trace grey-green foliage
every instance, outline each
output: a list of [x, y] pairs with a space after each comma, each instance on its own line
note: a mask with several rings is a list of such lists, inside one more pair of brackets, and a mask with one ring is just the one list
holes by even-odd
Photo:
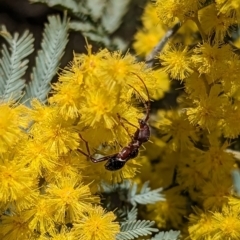
[[234, 189], [238, 197], [240, 197], [240, 171], [235, 169], [233, 170], [232, 171], [232, 176]]
[[45, 28], [43, 34], [43, 39], [41, 45], [41, 50], [39, 50], [36, 59], [36, 64], [32, 71], [31, 78], [31, 82], [27, 85], [25, 99], [37, 98], [42, 102], [47, 102], [47, 96], [51, 88], [50, 83], [52, 79], [56, 74], [62, 57], [68, 41], [68, 20], [65, 14], [63, 20], [60, 19], [60, 16], [52, 16], [48, 17], [49, 24], [45, 24]]
[[[1, 101], [7, 101], [10, 99], [17, 101], [19, 99], [26, 104], [30, 102], [25, 101], [34, 98], [38, 98], [41, 102], [46, 102], [47, 96], [51, 88], [50, 83], [54, 75], [56, 75], [61, 58], [64, 53], [68, 39], [68, 21], [66, 15], [62, 21], [61, 21], [59, 16], [52, 16], [48, 18], [49, 24], [45, 25], [41, 47], [36, 58], [36, 64], [32, 71], [31, 78], [31, 82], [27, 85], [23, 77], [28, 66], [28, 55], [34, 51], [33, 44], [34, 39], [32, 34], [26, 31], [20, 36], [16, 32], [13, 37], [3, 26], [0, 36], [4, 37], [8, 43], [9, 47], [3, 44], [1, 52], [0, 67], [0, 97]], [[25, 96], [22, 95], [25, 90]]]
[[118, 47], [116, 48], [123, 50], [127, 48], [127, 44], [124, 40], [117, 37], [111, 37], [110, 35], [114, 33], [120, 26], [123, 18], [127, 11], [128, 11], [131, 0], [122, 0], [120, 1], [114, 0], [53, 0], [29, 0], [34, 3], [39, 2], [46, 4], [51, 7], [59, 7], [63, 9], [67, 9], [76, 19], [70, 22], [69, 26], [72, 30], [76, 31], [80, 31], [83, 35], [92, 40], [103, 44], [109, 48]]
[[140, 236], [145, 236], [150, 235], [154, 232], [158, 232], [158, 229], [153, 227], [152, 226], [156, 223], [153, 221], [139, 220], [135, 221], [137, 220], [133, 221], [128, 221], [121, 224], [121, 227], [120, 232], [116, 237], [117, 240], [129, 240], [134, 239]]
[[137, 220], [138, 210], [135, 205], [131, 210], [127, 212], [127, 221], [136, 221]]
[[[105, 205], [106, 208], [110, 210], [115, 209], [115, 213], [120, 220], [121, 224], [121, 232], [117, 236], [116, 240], [123, 240], [134, 239], [140, 236], [145, 236], [150, 235], [154, 232], [158, 232], [158, 229], [152, 227], [154, 224], [154, 222], [143, 220], [137, 220], [138, 214], [137, 204], [150, 204], [165, 200], [164, 196], [161, 194], [162, 188], [157, 189], [153, 190], [148, 186], [148, 182], [144, 183], [140, 190], [138, 189], [138, 185], [129, 180], [124, 180], [121, 184], [109, 184], [105, 182], [101, 182], [101, 189], [103, 197], [107, 199], [107, 203]], [[113, 203], [118, 202], [120, 208]], [[130, 211], [129, 210], [129, 206], [133, 206]]]
[[151, 204], [155, 203], [159, 201], [164, 201], [165, 199], [163, 195], [161, 193], [163, 189], [162, 188], [154, 189], [156, 190], [151, 190], [149, 186], [148, 187], [149, 182], [145, 182], [142, 187], [139, 193], [137, 193], [138, 187], [136, 183], [133, 183], [133, 184], [129, 190], [128, 195], [128, 201], [134, 206], [138, 204]]
[[167, 232], [160, 232], [150, 239], [153, 240], [178, 240], [180, 236], [180, 231], [175, 231], [171, 230]]
[[34, 40], [33, 36], [29, 31], [25, 31], [20, 37], [18, 33], [16, 33], [12, 36], [11, 34], [7, 32], [6, 28], [3, 26], [1, 32], [0, 30], [0, 34], [7, 42], [9, 46], [8, 48], [4, 43], [1, 51], [2, 56], [0, 60], [0, 100], [5, 102], [9, 100], [10, 98], [15, 101], [19, 100], [22, 96], [24, 87], [25, 87], [25, 82], [22, 78], [24, 75], [28, 66], [28, 61], [27, 57], [34, 51], [33, 44]]
[[163, 194], [161, 194], [161, 193], [163, 189], [161, 188], [156, 189], [152, 190], [151, 189], [148, 185], [150, 185], [148, 181], [144, 183], [140, 191], [139, 191], [137, 183], [134, 183], [128, 180], [124, 180], [121, 184], [111, 184], [111, 185], [104, 182], [102, 182], [101, 187], [103, 192], [107, 194], [110, 194], [114, 192], [118, 192], [119, 198], [135, 206], [138, 204], [153, 204], [159, 201], [164, 201], [165, 199]]

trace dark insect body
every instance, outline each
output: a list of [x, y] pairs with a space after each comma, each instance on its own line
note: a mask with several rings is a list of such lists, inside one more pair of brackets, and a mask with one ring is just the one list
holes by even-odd
[[[94, 163], [96, 163], [106, 161], [105, 168], [110, 171], [115, 171], [120, 169], [124, 166], [127, 161], [136, 157], [137, 157], [140, 148], [142, 144], [148, 141], [150, 137], [150, 128], [148, 124], [149, 115], [150, 109], [150, 99], [148, 90], [144, 82], [137, 74], [133, 73], [131, 73], [137, 76], [143, 84], [145, 88], [147, 93], [148, 99], [147, 103], [145, 102], [144, 101], [144, 105], [146, 109], [146, 115], [144, 119], [139, 119], [138, 124], [139, 122], [139, 127], [136, 126], [126, 120], [126, 119], [122, 118], [118, 115], [119, 120], [123, 119], [125, 121], [132, 126], [136, 127], [137, 129], [132, 138], [132, 141], [127, 145], [129, 146], [124, 147], [117, 153], [99, 158], [100, 159], [97, 159], [91, 156], [89, 147], [87, 141], [83, 139], [84, 138], [80, 135], [81, 138], [85, 143], [88, 154], [79, 149], [79, 152], [86, 156]], [[124, 128], [126, 129], [122, 123], [121, 123]], [[138, 92], [137, 93], [141, 96]]]

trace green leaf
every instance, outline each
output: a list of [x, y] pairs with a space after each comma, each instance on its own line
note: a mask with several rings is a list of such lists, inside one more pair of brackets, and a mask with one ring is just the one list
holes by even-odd
[[60, 16], [51, 16], [48, 18], [49, 22], [45, 27], [43, 35], [43, 39], [41, 45], [42, 49], [38, 51], [38, 54], [36, 58], [36, 65], [33, 69], [32, 76], [31, 74], [32, 80], [27, 86], [26, 89], [26, 94], [25, 99], [36, 98], [43, 102], [47, 102], [47, 96], [51, 88], [50, 83], [52, 79], [56, 74], [62, 57], [68, 41], [68, 21], [66, 15], [61, 22]]
[[127, 213], [127, 221], [136, 221], [137, 220], [138, 210], [135, 206]]
[[110, 0], [106, 7], [105, 11], [102, 17], [102, 25], [105, 30], [108, 34], [110, 34], [116, 31], [119, 27], [121, 25], [123, 16], [125, 15], [129, 7], [129, 6], [131, 0], [124, 0], [118, 1], [114, 0]]
[[128, 195], [128, 202], [129, 202], [134, 206], [137, 204], [153, 204], [159, 201], [163, 201], [165, 200], [164, 196], [160, 193], [163, 189], [164, 188], [160, 188], [153, 190], [151, 190], [148, 186], [149, 182], [145, 182], [143, 185], [141, 190], [139, 194], [137, 194], [137, 185], [135, 182], [133, 185], [130, 189]]
[[180, 235], [180, 231], [175, 231], [171, 230], [168, 232], [160, 232], [157, 234], [152, 238], [150, 239], [153, 240], [175, 240], [179, 239]]
[[7, 101], [10, 99], [17, 101], [22, 97], [23, 89], [25, 86], [25, 82], [22, 78], [24, 75], [28, 66], [28, 59], [25, 58], [30, 55], [34, 51], [33, 44], [34, 40], [33, 36], [29, 31], [25, 31], [20, 37], [18, 33], [15, 33], [13, 37], [7, 31], [5, 27], [2, 27], [2, 31], [0, 31], [0, 35], [5, 38], [9, 45], [9, 49], [4, 43], [1, 51], [2, 57], [0, 60], [0, 99], [3, 101]]
[[116, 239], [119, 240], [130, 240], [136, 238], [140, 236], [144, 236], [151, 235], [153, 231], [154, 232], [158, 232], [158, 230], [159, 229], [151, 227], [155, 224], [154, 221], [139, 220], [137, 221], [129, 221], [122, 223], [121, 228], [121, 232], [117, 234]]
[[232, 175], [234, 190], [235, 190], [238, 197], [240, 196], [240, 174], [239, 170], [234, 169], [234, 171], [233, 169], [231, 173]]

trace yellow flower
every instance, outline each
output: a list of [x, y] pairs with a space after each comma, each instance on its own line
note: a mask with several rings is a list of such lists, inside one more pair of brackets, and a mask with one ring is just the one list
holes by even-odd
[[88, 185], [84, 185], [80, 182], [78, 178], [73, 176], [74, 177], [64, 177], [57, 179], [56, 184], [49, 184], [46, 191], [47, 193], [48, 203], [52, 208], [54, 212], [54, 218], [56, 222], [63, 223], [68, 223], [74, 221], [78, 219], [82, 216], [83, 212], [87, 211], [93, 202], [98, 202], [98, 198], [91, 195], [91, 193]]
[[32, 231], [36, 231], [40, 233], [51, 232], [53, 232], [55, 227], [54, 216], [53, 218], [54, 209], [49, 203], [49, 199], [43, 197], [39, 197], [32, 208], [26, 211], [30, 219], [29, 226], [29, 227]]
[[141, 19], [142, 19], [143, 25], [146, 29], [150, 29], [158, 25], [159, 25], [159, 21], [157, 13], [156, 8], [152, 2], [148, 2], [146, 5]]
[[171, 26], [176, 19], [177, 17], [179, 21], [183, 22], [185, 21], [189, 18], [194, 16], [198, 9], [200, 1], [198, 0], [187, 0], [183, 1], [167, 0], [157, 0], [156, 3], [157, 13], [159, 18], [161, 22], [169, 26]]
[[207, 94], [198, 97], [200, 97], [200, 98], [193, 101], [193, 102], [195, 106], [194, 108], [188, 108], [187, 111], [187, 115], [190, 122], [194, 125], [199, 125], [203, 128], [206, 128], [208, 131], [216, 129], [218, 127], [217, 124], [222, 118], [224, 115], [224, 108], [228, 103], [228, 99], [223, 95], [219, 95], [221, 91], [221, 89], [219, 85], [213, 85], [208, 96]]
[[18, 192], [17, 200], [14, 200], [11, 204], [12, 209], [15, 209], [19, 212], [24, 211], [31, 208], [36, 202], [39, 197], [38, 183], [37, 181], [39, 180], [35, 180], [32, 187], [33, 188], [29, 188], [28, 186], [22, 188], [22, 190]]
[[177, 151], [178, 149], [182, 150], [192, 146], [194, 141], [195, 143], [198, 139], [198, 137], [196, 133], [196, 129], [191, 125], [189, 121], [186, 120], [186, 114], [175, 111], [170, 111], [162, 114], [160, 121], [159, 129], [161, 133], [163, 136], [161, 139], [168, 143], [174, 151]]
[[214, 238], [211, 238], [217, 227], [214, 221], [213, 220], [212, 216], [210, 213], [206, 213], [204, 212], [200, 209], [196, 207], [192, 209], [194, 209], [195, 214], [190, 214], [189, 219], [189, 225], [188, 229], [191, 239], [198, 240], [210, 240]]
[[167, 72], [170, 76], [171, 78], [179, 80], [183, 80], [190, 75], [193, 71], [191, 67], [190, 54], [190, 52], [187, 47], [185, 47], [181, 45], [170, 45], [167, 49], [162, 52], [159, 57], [162, 67], [163, 65], [162, 71], [163, 71]]
[[[183, 152], [181, 152], [180, 156], [180, 160], [178, 165], [177, 178], [177, 182], [185, 189], [194, 190], [194, 189], [198, 190], [202, 187], [206, 180], [205, 176], [203, 174], [199, 168], [198, 165], [202, 160], [202, 154], [203, 154], [200, 149], [194, 148], [190, 148], [192, 149], [187, 149]], [[191, 181], [188, 180], [191, 179]]]
[[58, 107], [56, 106], [47, 107], [42, 105], [36, 101], [33, 101], [33, 107], [32, 116], [35, 121], [31, 127], [30, 133], [33, 134], [35, 141], [41, 142], [43, 146], [43, 149], [47, 150], [56, 155], [63, 154], [61, 153], [66, 153], [71, 150], [77, 149], [79, 142], [79, 136], [77, 132], [76, 128], [71, 121], [68, 121], [58, 116]]
[[0, 205], [15, 201], [22, 197], [23, 190], [24, 192], [26, 188], [27, 188], [31, 189], [34, 185], [34, 181], [36, 181], [35, 177], [32, 176], [32, 174], [31, 169], [26, 167], [20, 162], [16, 161], [12, 155], [10, 154], [3, 154], [5, 155], [0, 155], [0, 193], [1, 191], [0, 198]]
[[65, 155], [62, 155], [57, 158], [57, 163], [51, 171], [46, 171], [44, 172], [44, 176], [47, 182], [50, 183], [56, 183], [57, 180], [63, 177], [68, 177], [66, 176], [74, 177], [78, 177], [79, 180], [81, 180], [82, 174], [81, 176], [81, 171], [83, 171], [85, 175], [87, 175], [86, 170], [87, 164], [86, 157], [84, 156], [80, 153], [75, 151], [71, 151]]
[[[182, 190], [178, 187], [174, 187], [170, 189], [165, 191], [164, 192], [166, 199], [166, 201], [162, 201], [155, 204], [149, 205], [148, 204], [148, 209], [150, 212], [151, 219], [155, 220], [159, 228], [164, 228], [168, 227], [179, 228], [183, 223], [183, 218], [186, 216], [187, 212], [187, 198], [183, 196], [181, 196], [180, 191]], [[170, 224], [170, 226], [167, 225]]]
[[75, 239], [70, 229], [63, 225], [60, 228], [58, 225], [58, 229], [53, 229], [55, 230], [51, 232], [50, 236], [49, 237], [49, 233], [43, 234], [38, 238], [36, 239], [41, 240], [75, 240]]
[[221, 146], [219, 142], [218, 141], [218, 145], [210, 143], [210, 147], [209, 148], [202, 156], [202, 161], [198, 162], [198, 168], [204, 176], [208, 178], [219, 177], [219, 179], [224, 178], [229, 175], [230, 172], [233, 167], [235, 161], [234, 158], [233, 154], [226, 152], [226, 148], [230, 145], [226, 143]]
[[81, 220], [77, 221], [77, 223], [74, 223], [73, 232], [77, 239], [82, 240], [100, 240], [115, 239], [116, 235], [116, 234], [120, 232], [120, 227], [118, 223], [113, 221], [116, 219], [115, 215], [111, 212], [107, 212], [107, 213], [99, 206], [94, 206], [96, 207], [89, 208], [86, 214], [85, 213]]
[[204, 75], [200, 75], [196, 72], [194, 72], [191, 76], [184, 80], [185, 86], [185, 90], [189, 97], [194, 100], [195, 99], [199, 98], [199, 96], [203, 96], [206, 94], [205, 77]]
[[[81, 120], [86, 125], [94, 128], [98, 128], [98, 124], [103, 124], [104, 129], [105, 128], [112, 129], [117, 122], [117, 116], [113, 110], [117, 105], [116, 93], [106, 88], [104, 89], [98, 89], [100, 88], [96, 86], [96, 88], [92, 88], [88, 91], [85, 92], [86, 99], [86, 103], [83, 103], [80, 111], [82, 115]], [[96, 92], [94, 93], [96, 94], [92, 94], [92, 91]]]
[[27, 116], [28, 112], [27, 108], [25, 106], [21, 105], [15, 105], [11, 102], [7, 102], [9, 103], [0, 103], [0, 153], [7, 152], [8, 148], [13, 146], [18, 140], [22, 138], [25, 134], [22, 130], [22, 129], [27, 127], [29, 120]]
[[46, 149], [46, 146], [40, 141], [32, 139], [28, 139], [28, 140], [23, 142], [19, 144], [20, 147], [19, 154], [21, 157], [21, 161], [28, 165], [28, 166], [33, 172], [42, 176], [42, 172], [45, 171], [52, 171], [55, 166], [57, 163], [57, 155], [54, 153]]
[[239, 21], [240, 17], [240, 4], [239, 0], [216, 0], [217, 7], [221, 13], [230, 15], [234, 17]]
[[227, 138], [237, 138], [240, 133], [240, 125], [238, 124], [236, 124], [240, 118], [240, 112], [239, 110], [240, 106], [238, 102], [237, 102], [232, 105], [229, 105], [226, 109], [223, 119], [221, 120], [221, 124], [223, 131], [224, 136]]
[[228, 200], [227, 197], [230, 193], [230, 189], [232, 185], [232, 180], [230, 175], [222, 177], [212, 177], [207, 183], [202, 185], [202, 193], [200, 197], [203, 202], [203, 205], [204, 209], [214, 211], [220, 209], [226, 204]]
[[152, 94], [152, 98], [156, 100], [162, 99], [163, 98], [165, 93], [169, 91], [170, 87], [170, 80], [167, 74], [160, 69], [160, 70], [153, 71], [153, 74], [156, 79], [156, 86], [159, 86], [155, 89], [157, 90]]
[[221, 78], [225, 71], [228, 71], [228, 64], [224, 64], [226, 63], [228, 59], [231, 59], [232, 53], [230, 46], [231, 45], [224, 45], [220, 46], [218, 42], [212, 45], [208, 42], [204, 42], [201, 46], [200, 43], [193, 51], [195, 52], [194, 53], [191, 58], [194, 64], [198, 70], [200, 74], [206, 73], [211, 79], [211, 83]]
[[14, 214], [12, 215], [6, 215], [1, 217], [0, 232], [0, 234], [2, 234], [4, 240], [27, 240], [29, 239], [30, 240], [33, 233], [29, 228], [28, 225], [28, 220], [29, 220], [26, 216], [26, 214]]
[[53, 88], [56, 92], [49, 100], [50, 104], [57, 104], [58, 106], [59, 112], [62, 116], [63, 118], [67, 120], [68, 118], [75, 119], [79, 116], [79, 112], [81, 100], [81, 96], [83, 89], [81, 89], [81, 85], [79, 84], [73, 84], [74, 82], [72, 84], [64, 83], [65, 84], [56, 83], [53, 87]]
[[148, 29], [139, 30], [134, 37], [134, 40], [133, 47], [137, 54], [137, 55], [145, 57], [146, 56], [150, 53], [164, 35], [165, 34], [165, 30], [159, 25], [156, 26], [151, 28], [152, 29], [146, 30]]
[[233, 211], [240, 213], [240, 199], [236, 197], [230, 196], [227, 197], [229, 206], [233, 209]]
[[210, 36], [214, 36], [214, 40], [217, 42], [222, 42], [227, 34], [230, 35], [229, 28], [231, 26], [235, 23], [235, 20], [231, 16], [221, 13], [217, 12], [216, 6], [214, 3], [202, 9], [199, 13], [199, 20], [205, 32], [206, 33]]
[[214, 225], [217, 226], [215, 233], [212, 235], [212, 239], [214, 240], [223, 239], [228, 239], [235, 240], [240, 239], [240, 228], [239, 213], [235, 211], [230, 207], [228, 206], [224, 206], [221, 212], [214, 212], [213, 214], [213, 218], [215, 222]]

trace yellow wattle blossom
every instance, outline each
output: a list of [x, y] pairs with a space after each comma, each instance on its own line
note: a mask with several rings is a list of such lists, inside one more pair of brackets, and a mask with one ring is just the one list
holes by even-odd
[[30, 219], [28, 227], [29, 225], [29, 227], [33, 232], [36, 231], [40, 233], [44, 233], [47, 232], [51, 233], [54, 232], [55, 224], [54, 218], [53, 216], [54, 212], [54, 208], [49, 204], [49, 199], [39, 196], [39, 197], [32, 208], [31, 209], [26, 211], [26, 213], [29, 217]]
[[214, 224], [216, 227], [214, 234], [212, 234], [212, 238], [213, 240], [222, 239], [229, 239], [236, 240], [240, 238], [240, 229], [239, 212], [233, 211], [234, 210], [230, 207], [226, 205], [225, 205], [222, 210], [221, 212], [214, 212], [212, 217], [215, 223]]
[[82, 240], [98, 240], [115, 239], [116, 235], [116, 234], [120, 232], [120, 227], [118, 223], [113, 221], [116, 219], [116, 216], [111, 212], [106, 213], [102, 207], [98, 206], [94, 206], [94, 207], [88, 209], [87, 211], [82, 218], [82, 219], [74, 223], [73, 232], [74, 235], [77, 239]]
[[60, 230], [55, 230], [52, 232], [51, 232], [50, 236], [46, 233], [47, 234], [43, 234], [37, 239], [40, 240], [75, 240], [75, 239], [71, 231], [71, 229], [66, 227], [67, 226], [62, 225], [60, 228], [59, 226]]
[[137, 55], [142, 56], [144, 57], [148, 55], [157, 44], [162, 37], [163, 37], [165, 33], [165, 29], [164, 29], [161, 25], [153, 26], [153, 27], [149, 29], [143, 29], [138, 31], [134, 37], [134, 40], [133, 47], [137, 54]]
[[58, 178], [55, 184], [49, 184], [46, 190], [48, 201], [48, 203], [51, 207], [53, 211], [54, 220], [59, 223], [67, 223], [75, 221], [81, 217], [85, 211], [87, 211], [90, 206], [91, 208], [91, 203], [98, 202], [98, 197], [91, 195], [90, 189], [88, 185], [84, 185], [77, 177], [63, 177], [59, 179]]
[[31, 127], [30, 132], [34, 137], [35, 141], [37, 140], [43, 144], [45, 150], [47, 150], [52, 153], [57, 155], [65, 153], [65, 155], [68, 151], [77, 149], [79, 145], [79, 139], [80, 141], [79, 135], [76, 128], [71, 120], [66, 120], [62, 118], [59, 118], [58, 113], [59, 112], [57, 106], [53, 106], [49, 107], [44, 106], [35, 100], [32, 102], [33, 108], [31, 115], [35, 121]]
[[219, 85], [213, 85], [213, 86], [210, 90], [210, 91], [209, 95], [206, 94], [201, 96], [200, 98], [193, 101], [194, 105], [194, 107], [190, 108], [187, 109], [187, 115], [189, 120], [193, 125], [197, 125], [197, 124], [203, 128], [205, 128], [208, 130], [213, 130], [217, 128], [217, 124], [221, 119], [224, 115], [224, 108], [228, 103], [228, 99], [223, 95], [219, 95], [221, 91], [221, 89]]
[[224, 117], [221, 121], [221, 124], [224, 136], [227, 138], [237, 138], [240, 133], [240, 128], [239, 124], [236, 124], [240, 118], [240, 105], [238, 101], [232, 105], [228, 106], [228, 107], [225, 112]]
[[27, 108], [25, 106], [21, 105], [14, 104], [14, 103], [10, 101], [11, 102], [3, 103], [0, 102], [0, 153], [4, 153], [4, 152], [8, 151], [9, 147], [13, 146], [20, 139], [25, 135], [22, 129], [28, 128], [27, 127], [29, 123], [29, 118], [28, 116], [29, 112]]
[[168, 74], [163, 71], [161, 70], [163, 69], [160, 69], [158, 70], [153, 71], [153, 76], [157, 79], [156, 82], [156, 86], [160, 86], [159, 87], [155, 89], [157, 90], [152, 94], [152, 98], [156, 100], [162, 99], [164, 97], [165, 93], [169, 91], [170, 89], [170, 80]]
[[201, 199], [203, 203], [203, 208], [206, 210], [216, 211], [222, 208], [223, 205], [227, 204], [228, 200], [226, 197], [230, 195], [230, 189], [232, 185], [232, 180], [229, 175], [228, 179], [226, 176], [223, 181], [221, 181], [222, 177], [213, 177], [206, 183], [202, 185], [202, 191], [201, 189], [202, 194], [199, 194]]
[[194, 15], [197, 11], [199, 7], [201, 2], [204, 2], [200, 0], [187, 0], [183, 1], [177, 0], [178, 1], [172, 0], [157, 0], [156, 3], [156, 7], [158, 16], [161, 22], [169, 26], [170, 26], [174, 23], [176, 19], [181, 22], [183, 22], [190, 18], [194, 16]]
[[196, 129], [186, 120], [187, 116], [183, 111], [183, 113], [175, 111], [167, 112], [163, 113], [159, 116], [161, 117], [160, 122], [159, 129], [161, 133], [164, 136], [160, 139], [167, 141], [172, 150], [176, 151], [179, 149], [183, 150], [184, 149], [192, 146], [194, 141], [195, 143], [198, 139], [198, 135], [197, 137]]
[[186, 217], [187, 211], [186, 207], [187, 205], [187, 198], [183, 196], [181, 196], [181, 190], [179, 187], [175, 187], [168, 190], [164, 191], [164, 196], [165, 194], [166, 199], [165, 201], [161, 201], [155, 204], [148, 205], [148, 208], [149, 216], [155, 220], [159, 228], [164, 228], [168, 227], [168, 223], [169, 224], [175, 228], [179, 228], [183, 223], [183, 219], [185, 215]]
[[195, 47], [193, 51], [194, 53], [191, 58], [191, 60], [194, 64], [195, 66], [198, 70], [200, 74], [206, 73], [209, 77], [210, 75], [210, 80], [209, 84], [221, 78], [225, 71], [228, 71], [228, 65], [226, 64], [227, 60], [231, 58], [232, 54], [232, 52], [230, 46], [225, 44], [220, 46], [219, 42], [212, 45], [207, 42], [202, 43], [204, 44], [200, 44], [196, 47]]
[[42, 176], [44, 171], [52, 171], [55, 166], [57, 163], [57, 154], [55, 154], [47, 149], [46, 148], [42, 141], [31, 139], [29, 139], [19, 144], [19, 154], [21, 157], [21, 161], [28, 165], [28, 166], [33, 172]]
[[145, 28], [149, 30], [150, 29], [158, 25], [159, 25], [159, 19], [157, 14], [156, 7], [153, 2], [148, 2], [145, 7], [141, 19]]
[[0, 155], [0, 193], [1, 191], [0, 198], [0, 206], [10, 203], [17, 200], [22, 197], [22, 192], [24, 192], [26, 188], [30, 189], [35, 186], [36, 182], [36, 177], [34, 177], [30, 168], [25, 167], [23, 163], [19, 162], [15, 159], [13, 154], [9, 153], [10, 154], [6, 154]]
[[[183, 152], [181, 153], [180, 160], [178, 166], [177, 181], [184, 189], [193, 190], [199, 190], [203, 186], [206, 181], [206, 178], [201, 171], [198, 166], [199, 162], [200, 164], [202, 160], [202, 151], [196, 148], [190, 148], [192, 149], [187, 149]], [[188, 180], [191, 179], [191, 181]]]
[[169, 74], [172, 79], [183, 80], [190, 75], [193, 71], [191, 64], [190, 57], [191, 51], [188, 50], [188, 48], [181, 45], [171, 45], [167, 48], [161, 53], [160, 54], [159, 58], [162, 66], [163, 66], [162, 71], [164, 71]]
[[238, 0], [216, 0], [217, 7], [219, 10], [219, 11], [223, 13], [231, 16], [236, 18], [239, 22], [240, 18], [240, 4]]
[[72, 151], [64, 155], [58, 156], [57, 161], [57, 163], [56, 163], [51, 171], [46, 171], [45, 169], [44, 176], [47, 182], [52, 183], [56, 183], [58, 179], [62, 178], [63, 177], [77, 177], [81, 182], [82, 178], [82, 174], [86, 169], [88, 165], [87, 160], [86, 162], [86, 157], [81, 154], [80, 153], [75, 151]]
[[200, 75], [196, 72], [193, 73], [193, 74], [184, 80], [185, 88], [185, 90], [188, 95], [192, 100], [200, 98], [198, 97], [206, 95], [206, 91], [207, 91], [205, 83], [206, 77], [205, 75]]
[[0, 236], [2, 235], [4, 240], [11, 240], [15, 239], [20, 240], [30, 240], [33, 236], [34, 234], [30, 229], [28, 225], [29, 218], [24, 213], [22, 214], [18, 214], [12, 213], [12, 215], [9, 215], [1, 216], [0, 232]]
[[190, 237], [191, 238], [197, 240], [208, 240], [213, 239], [212, 236], [214, 232], [215, 232], [217, 227], [213, 219], [212, 214], [205, 212], [200, 209], [196, 207], [192, 209], [196, 212], [194, 214], [190, 214], [189, 219], [189, 225], [188, 229]]
[[233, 154], [226, 152], [226, 150], [228, 146], [227, 142], [221, 146], [219, 142], [219, 145], [218, 145], [210, 143], [209, 149], [202, 155], [202, 161], [198, 163], [198, 167], [201, 172], [205, 177], [209, 178], [213, 178], [219, 177], [219, 179], [223, 177], [229, 176], [230, 171], [233, 169], [233, 164], [234, 166], [235, 160]]
[[144, 12], [141, 19], [142, 19], [143, 28], [137, 32], [135, 36], [134, 35], [134, 40], [133, 47], [137, 54], [144, 57], [148, 55], [157, 44], [161, 38], [165, 35], [166, 29], [160, 24], [154, 4], [152, 2], [148, 2], [144, 10]]
[[221, 13], [219, 13], [216, 7], [216, 4], [213, 3], [206, 7], [202, 9], [199, 13], [199, 20], [206, 34], [210, 37], [214, 34], [214, 40], [217, 42], [223, 42], [224, 38], [226, 35], [230, 35], [229, 27], [233, 25], [235, 21], [231, 16]]

